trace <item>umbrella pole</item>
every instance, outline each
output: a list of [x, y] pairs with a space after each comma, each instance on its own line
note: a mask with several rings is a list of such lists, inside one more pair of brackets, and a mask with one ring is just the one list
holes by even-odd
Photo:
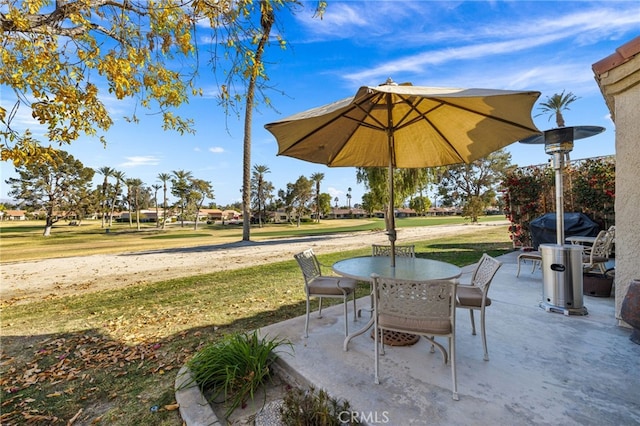
[[391, 249], [390, 258], [391, 256], [391, 267], [395, 267], [395, 248], [396, 234], [395, 225], [394, 202], [394, 194], [393, 171], [393, 167], [390, 159], [390, 164], [388, 170], [389, 201], [387, 216], [388, 215], [387, 225], [388, 227], [387, 232], [390, 243]]
[[[391, 267], [395, 267], [395, 248], [396, 234], [395, 223], [394, 200], [394, 180], [393, 171], [395, 163], [395, 150], [394, 129], [392, 109], [393, 109], [393, 100], [392, 96], [389, 92], [386, 96], [387, 118], [387, 130], [389, 155], [388, 178], [389, 196], [388, 219], [388, 233], [391, 249]], [[392, 84], [389, 80], [387, 84]]]

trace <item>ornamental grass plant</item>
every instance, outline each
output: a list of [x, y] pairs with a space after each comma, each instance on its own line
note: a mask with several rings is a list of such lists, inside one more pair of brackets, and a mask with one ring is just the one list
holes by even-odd
[[253, 400], [256, 390], [272, 377], [271, 364], [276, 360], [276, 351], [284, 345], [293, 350], [293, 344], [283, 339], [265, 337], [260, 339], [256, 330], [251, 333], [236, 333], [218, 342], [207, 345], [196, 354], [187, 364], [193, 378], [205, 395], [209, 396], [210, 402], [222, 399], [228, 406], [224, 416], [228, 418], [236, 408], [243, 406], [248, 399]]

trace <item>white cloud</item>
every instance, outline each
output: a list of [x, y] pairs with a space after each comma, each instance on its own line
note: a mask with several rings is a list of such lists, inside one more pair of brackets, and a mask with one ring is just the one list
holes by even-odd
[[296, 14], [296, 18], [307, 30], [313, 37], [320, 38], [328, 37], [331, 38], [343, 38], [348, 37], [354, 31], [367, 25], [362, 13], [352, 4], [338, 3], [333, 3], [326, 11], [322, 19], [315, 18], [311, 13], [302, 13]]
[[332, 204], [333, 206], [334, 198], [337, 197], [340, 199], [345, 194], [344, 191], [337, 189], [333, 187], [329, 187], [325, 190], [330, 194]]
[[127, 167], [148, 166], [156, 166], [160, 164], [160, 160], [156, 157], [152, 156], [135, 156], [131, 157], [126, 157], [126, 161], [118, 166], [123, 167]]
[[[316, 20], [305, 22], [308, 31], [316, 35], [324, 31], [324, 37], [339, 39], [363, 31], [376, 35], [369, 38], [375, 43], [374, 49], [384, 51], [396, 45], [403, 50], [409, 46], [420, 51], [377, 63], [364, 62], [357, 69], [351, 63], [348, 72], [335, 71], [349, 84], [358, 86], [365, 82], [382, 82], [389, 76], [416, 84], [435, 85], [427, 82], [416, 82], [415, 78], [432, 79], [438, 76], [438, 68], [453, 65], [458, 68], [475, 72], [477, 78], [488, 78], [502, 74], [502, 67], [510, 66], [521, 79], [528, 80], [531, 76], [527, 69], [538, 65], [535, 54], [544, 49], [547, 61], [550, 53], [555, 53], [565, 71], [580, 69], [578, 76], [581, 82], [587, 79], [592, 80], [589, 58], [572, 56], [573, 48], [593, 45], [605, 39], [615, 39], [620, 34], [640, 27], [640, 7], [632, 2], [624, 2], [611, 6], [588, 2], [574, 8], [558, 6], [547, 11], [531, 3], [529, 11], [523, 9], [515, 19], [513, 14], [502, 23], [499, 19], [477, 20], [461, 28], [461, 21], [438, 22], [437, 30], [430, 30], [430, 23], [438, 18], [438, 8], [445, 7], [456, 9], [457, 3], [447, 6], [442, 3], [420, 2], [352, 2], [328, 7], [327, 23], [319, 24]], [[563, 72], [555, 77], [552, 72], [546, 72], [545, 81], [551, 78], [574, 84], [576, 75]], [[531, 55], [530, 59], [515, 64], [509, 62], [518, 55]], [[386, 25], [380, 26], [380, 16], [384, 16]], [[393, 33], [384, 31], [381, 27], [394, 29]], [[449, 75], [446, 81], [456, 81]], [[516, 71], [516, 64], [522, 69]], [[503, 85], [506, 80], [500, 76]]]
[[[406, 24], [408, 19], [414, 19], [421, 23], [425, 22], [434, 17], [433, 9], [425, 7], [423, 2], [375, 1], [356, 1], [352, 2], [329, 2], [328, 6], [322, 19], [314, 18], [312, 13], [299, 13], [294, 16], [301, 25], [305, 27], [309, 37], [315, 40], [322, 40], [358, 38], [363, 34], [368, 34], [373, 39], [385, 35], [390, 37], [390, 43], [395, 43], [399, 40], [404, 40], [404, 35], [410, 35], [415, 34], [415, 27], [408, 28]], [[404, 32], [392, 23], [404, 22], [406, 31]], [[430, 3], [435, 7], [441, 7], [440, 3]], [[399, 33], [404, 33], [399, 37]]]
[[[475, 37], [467, 39], [456, 29], [449, 34], [442, 32], [435, 36], [439, 39], [445, 39], [451, 35], [457, 37], [444, 42], [452, 47], [428, 48], [416, 54], [405, 56], [341, 75], [348, 83], [360, 85], [364, 82], [382, 81], [390, 75], [398, 81], [411, 81], [415, 84], [431, 86], [492, 87], [506, 89], [531, 89], [554, 92], [570, 87], [574, 93], [580, 93], [584, 96], [597, 93], [598, 89], [594, 81], [591, 66], [595, 59], [606, 56], [606, 52], [592, 55], [574, 54], [577, 47], [588, 47], [608, 38], [614, 39], [617, 32], [640, 27], [640, 14], [622, 10], [600, 8], [594, 10], [556, 15], [551, 19], [527, 19], [505, 25], [482, 26], [468, 30], [467, 34]], [[633, 6], [634, 10], [640, 12], [640, 8]], [[439, 73], [446, 68], [447, 74]]]
[[521, 51], [538, 47], [558, 41], [562, 37], [558, 35], [546, 35], [548, 36], [528, 37], [518, 39], [457, 47], [428, 51], [408, 56], [382, 64], [376, 67], [345, 75], [345, 79], [352, 81], [374, 81], [382, 79], [386, 76], [409, 72], [418, 73], [426, 72], [430, 66], [502, 55], [511, 55]]
[[212, 147], [207, 150], [212, 153], [217, 154], [225, 152], [224, 148], [220, 147]]

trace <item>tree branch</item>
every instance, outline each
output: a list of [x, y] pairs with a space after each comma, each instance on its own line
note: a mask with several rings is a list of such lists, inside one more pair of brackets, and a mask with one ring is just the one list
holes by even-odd
[[64, 0], [56, 0], [55, 8], [51, 13], [35, 14], [26, 14], [23, 18], [28, 22], [26, 27], [17, 24], [11, 18], [4, 14], [0, 14], [0, 29], [3, 32], [14, 32], [55, 35], [73, 38], [87, 33], [90, 31], [98, 31], [122, 43], [127, 42], [111, 30], [95, 23], [90, 23], [86, 26], [63, 27], [62, 25], [65, 21], [70, 19], [71, 15], [78, 13], [82, 8], [86, 8], [90, 10], [97, 10], [105, 6], [108, 6], [127, 11], [143, 16], [148, 15], [143, 9], [135, 7], [127, 0], [120, 2], [112, 0], [92, 0], [87, 7], [85, 2], [75, 1], [68, 2]]

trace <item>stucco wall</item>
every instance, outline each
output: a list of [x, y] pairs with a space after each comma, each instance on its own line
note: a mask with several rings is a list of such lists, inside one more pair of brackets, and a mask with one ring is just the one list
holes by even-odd
[[620, 308], [631, 279], [640, 278], [640, 53], [619, 65], [614, 64], [612, 68], [596, 75], [598, 82], [609, 107], [614, 117], [616, 128], [615, 142], [616, 150], [616, 199], [615, 203], [616, 219], [616, 271], [615, 288], [616, 318], [620, 319]]
[[628, 288], [629, 281], [634, 278], [640, 278], [640, 85], [636, 85], [615, 96], [616, 136], [616, 200], [615, 204], [616, 216], [616, 282], [615, 286], [616, 308], [616, 317], [619, 318], [621, 304]]

